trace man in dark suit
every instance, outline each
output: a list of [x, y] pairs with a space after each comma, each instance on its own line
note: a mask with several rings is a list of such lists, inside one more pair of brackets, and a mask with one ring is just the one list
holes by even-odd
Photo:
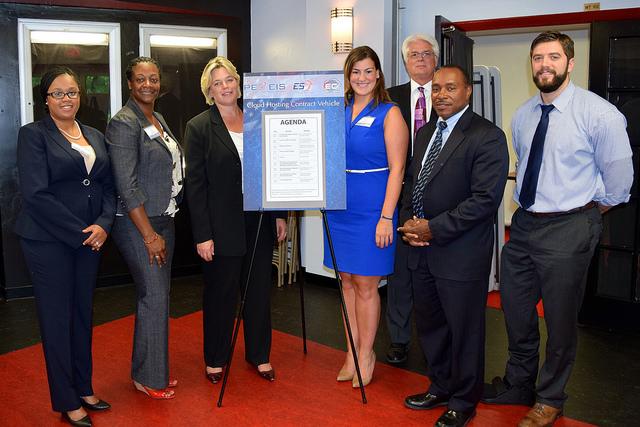
[[[411, 132], [410, 143], [407, 155], [406, 168], [408, 169], [413, 153], [413, 147], [414, 137], [419, 129], [426, 124], [436, 113], [432, 114], [431, 95], [431, 83], [439, 55], [439, 44], [432, 36], [418, 34], [407, 36], [402, 45], [402, 52], [407, 73], [411, 79], [407, 83], [389, 88], [388, 92], [391, 98], [399, 107], [406, 123]], [[408, 245], [399, 241], [396, 247], [394, 274], [388, 277], [386, 319], [391, 342], [386, 358], [389, 363], [396, 364], [401, 364], [406, 361], [411, 335], [411, 315], [413, 308], [413, 297], [411, 287], [411, 274], [407, 267]]]
[[432, 383], [426, 392], [406, 397], [405, 405], [413, 409], [427, 409], [447, 405], [447, 409], [436, 422], [435, 426], [464, 426], [472, 419], [482, 392], [484, 371], [485, 310], [494, 236], [493, 219], [501, 201], [508, 171], [508, 154], [505, 135], [499, 128], [476, 114], [469, 107], [472, 85], [464, 70], [456, 65], [447, 65], [436, 71], [432, 83], [432, 101], [438, 117], [420, 130], [416, 136], [415, 158], [406, 176], [401, 216], [403, 239], [411, 245], [408, 262], [411, 273], [418, 336], [428, 363], [428, 375]]

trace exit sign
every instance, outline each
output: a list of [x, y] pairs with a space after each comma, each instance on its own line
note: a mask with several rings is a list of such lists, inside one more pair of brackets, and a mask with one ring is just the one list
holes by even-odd
[[584, 3], [584, 11], [596, 11], [600, 10], [600, 3], [598, 2], [594, 2], [592, 3]]

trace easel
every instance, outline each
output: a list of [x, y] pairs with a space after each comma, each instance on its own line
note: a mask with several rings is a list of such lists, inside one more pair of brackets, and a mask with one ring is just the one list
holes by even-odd
[[[325, 231], [327, 235], [329, 246], [331, 256], [338, 285], [342, 311], [345, 321], [350, 348], [351, 348], [363, 404], [367, 403], [366, 395], [364, 388], [356, 350], [345, 301], [344, 297], [342, 281], [340, 277], [328, 222], [325, 209], [321, 209]], [[252, 250], [247, 276], [243, 290], [240, 304], [235, 322], [230, 351], [223, 378], [221, 389], [218, 400], [217, 406], [221, 407], [227, 383], [240, 326], [243, 316], [243, 312], [252, 269], [264, 214], [262, 210], [260, 212], [256, 236]], [[302, 323], [303, 347], [304, 354], [307, 354], [306, 330], [303, 287], [299, 282], [300, 288], [301, 317]]]

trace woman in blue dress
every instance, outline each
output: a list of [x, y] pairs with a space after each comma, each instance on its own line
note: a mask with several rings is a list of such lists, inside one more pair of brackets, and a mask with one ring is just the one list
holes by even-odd
[[[374, 342], [380, 315], [380, 301], [378, 290], [380, 277], [393, 273], [394, 237], [397, 224], [397, 203], [401, 192], [408, 141], [408, 130], [398, 107], [392, 103], [385, 88], [384, 78], [378, 56], [369, 46], [362, 46], [352, 50], [346, 59], [344, 68], [345, 84], [345, 97], [347, 210], [327, 212], [330, 231], [335, 250], [337, 269], [342, 279], [344, 295], [364, 385], [371, 381], [375, 364]], [[352, 381], [354, 388], [359, 386], [350, 347], [347, 343], [348, 352], [343, 366], [338, 375], [337, 381]], [[325, 236], [324, 265], [334, 269]]]

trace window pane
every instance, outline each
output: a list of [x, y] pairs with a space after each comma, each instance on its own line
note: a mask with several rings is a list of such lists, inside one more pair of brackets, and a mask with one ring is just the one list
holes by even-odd
[[46, 44], [42, 43], [31, 43], [31, 50], [33, 94], [34, 106], [34, 120], [39, 120], [45, 115], [44, 102], [41, 98], [39, 84], [42, 74], [55, 65], [62, 65], [71, 68], [78, 76], [80, 80], [81, 100], [81, 106], [77, 116], [78, 120], [103, 132], [105, 131], [107, 120], [111, 116], [110, 105], [109, 64], [109, 46], [105, 45]]
[[202, 71], [209, 60], [217, 55], [217, 49], [182, 47], [157, 47], [151, 46], [151, 57], [158, 61], [161, 67], [161, 94], [156, 103], [156, 110], [162, 114], [174, 135], [182, 141], [187, 121], [207, 108], [205, 101], [200, 88], [200, 79]]
[[640, 37], [622, 37], [620, 38], [612, 38], [610, 41], [610, 57], [609, 61], [610, 71], [610, 88], [618, 89], [623, 88], [640, 88]]

